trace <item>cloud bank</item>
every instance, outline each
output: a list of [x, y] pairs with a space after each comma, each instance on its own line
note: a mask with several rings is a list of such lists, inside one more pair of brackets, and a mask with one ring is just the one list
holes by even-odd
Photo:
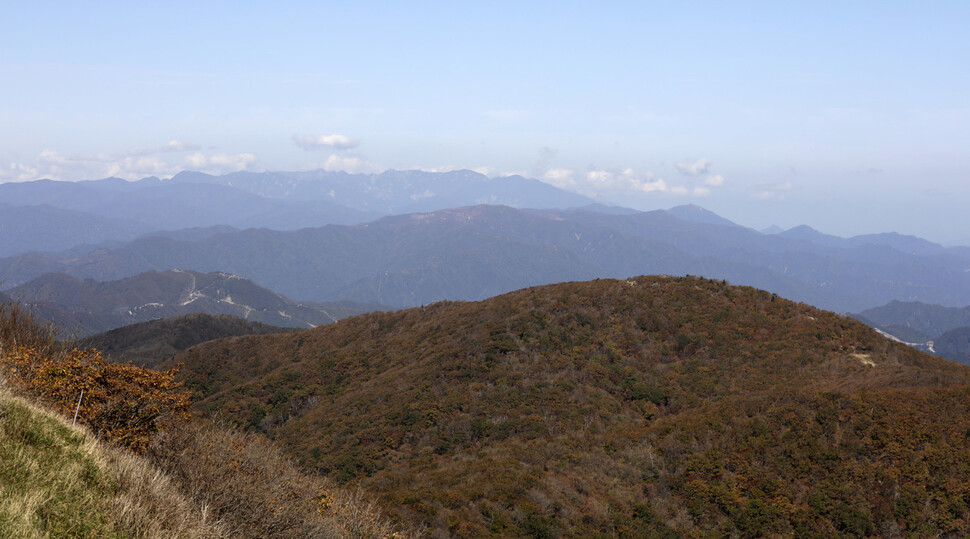
[[298, 135], [293, 137], [293, 141], [299, 147], [305, 150], [334, 149], [351, 149], [358, 146], [359, 142], [346, 136], [338, 134], [332, 134], [328, 135]]
[[714, 174], [706, 178], [704, 182], [706, 186], [713, 187], [719, 187], [723, 185], [725, 181], [724, 177], [718, 174]]
[[758, 200], [782, 200], [785, 198], [786, 192], [790, 191], [793, 187], [790, 181], [781, 182], [762, 184], [755, 187], [755, 192], [750, 196]]
[[697, 176], [708, 172], [711, 164], [711, 160], [704, 158], [700, 158], [692, 161], [688, 160], [676, 164], [677, 170], [681, 173], [688, 176]]
[[255, 155], [250, 153], [231, 154], [219, 153], [207, 155], [200, 152], [185, 157], [184, 161], [187, 167], [199, 171], [236, 172], [251, 169], [258, 161]]
[[163, 151], [172, 152], [195, 151], [201, 149], [201, 145], [195, 143], [180, 141], [172, 138], [163, 148]]
[[[44, 149], [33, 159], [0, 162], [0, 182], [14, 182], [47, 179], [62, 181], [92, 180], [110, 177], [116, 177], [128, 180], [135, 180], [150, 176], [168, 177], [187, 169], [216, 174], [255, 169], [259, 164], [258, 158], [253, 153], [230, 153], [195, 151], [202, 147], [198, 144], [173, 140], [154, 150], [134, 149], [117, 154], [93, 154], [63, 155], [55, 149]], [[195, 152], [187, 155], [178, 155], [190, 151]]]
[[385, 168], [377, 164], [358, 157], [347, 157], [332, 153], [324, 163], [315, 165], [313, 168], [321, 168], [328, 171], [341, 171], [353, 174], [358, 173], [362, 173], [366, 174], [383, 172]]

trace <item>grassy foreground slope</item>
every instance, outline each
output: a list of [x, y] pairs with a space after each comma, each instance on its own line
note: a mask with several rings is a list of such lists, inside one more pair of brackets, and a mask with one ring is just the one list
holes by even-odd
[[143, 460], [121, 449], [107, 446], [82, 429], [72, 427], [68, 421], [9, 393], [0, 386], [0, 537], [173, 537], [228, 537], [220, 524], [207, 519], [204, 512], [181, 495], [174, 484]]
[[180, 354], [187, 386], [195, 391], [200, 411], [227, 416], [283, 442], [300, 461], [339, 481], [359, 484], [397, 507], [404, 518], [424, 520], [439, 536], [528, 536], [772, 535], [810, 537], [918, 534], [964, 535], [970, 532], [970, 369], [888, 341], [859, 322], [753, 289], [700, 278], [643, 277], [534, 287], [475, 303], [446, 302], [400, 312], [365, 315], [299, 334], [233, 338], [204, 344]]

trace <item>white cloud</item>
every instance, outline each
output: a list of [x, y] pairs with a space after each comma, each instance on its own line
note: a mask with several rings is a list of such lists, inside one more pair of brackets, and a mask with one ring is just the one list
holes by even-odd
[[574, 176], [575, 172], [573, 170], [562, 168], [551, 168], [543, 174], [542, 178], [545, 182], [561, 188], [571, 188], [575, 186]]
[[705, 179], [704, 184], [710, 187], [718, 187], [723, 185], [725, 181], [724, 176], [717, 174], [715, 174], [710, 176]]
[[232, 170], [244, 170], [250, 168], [257, 160], [255, 155], [251, 153], [243, 153], [239, 154], [215, 154], [210, 157], [210, 163], [216, 166], [226, 168]]
[[711, 190], [706, 187], [695, 187], [693, 190], [693, 195], [697, 197], [705, 197], [711, 195]]
[[667, 194], [686, 194], [690, 191], [683, 187], [672, 187], [664, 180], [655, 176], [652, 172], [638, 173], [631, 168], [616, 170], [593, 169], [580, 174], [573, 170], [564, 168], [549, 168], [539, 178], [545, 182], [560, 188], [570, 190], [597, 199], [614, 198], [618, 195]]
[[365, 160], [358, 157], [345, 157], [335, 154], [331, 154], [323, 165], [319, 167], [329, 171], [342, 171], [350, 173], [377, 173], [381, 172], [385, 169], [379, 165]]
[[[64, 155], [54, 149], [47, 148], [38, 153], [35, 158], [13, 162], [0, 162], [0, 181], [28, 181], [40, 179], [63, 181], [94, 180], [109, 177], [116, 177], [128, 180], [137, 180], [147, 176], [170, 177], [183, 170], [190, 169], [216, 174], [252, 169], [260, 165], [257, 157], [251, 153], [212, 153], [198, 150], [202, 145], [173, 139], [155, 149], [131, 149], [113, 154], [102, 153], [70, 155]], [[185, 155], [178, 154], [193, 151]]]
[[676, 164], [677, 170], [683, 174], [690, 176], [697, 176], [708, 172], [711, 162], [708, 158], [700, 158], [692, 161], [688, 160]]
[[184, 160], [186, 165], [186, 166], [192, 169], [198, 170], [206, 166], [207, 162], [208, 162], [207, 157], [203, 154], [199, 152], [186, 156]]
[[163, 148], [162, 151], [171, 152], [196, 151], [202, 147], [198, 144], [171, 139]]
[[414, 170], [420, 170], [425, 172], [434, 173], [441, 173], [452, 172], [457, 170], [461, 170], [461, 168], [454, 165], [443, 165], [435, 167], [419, 167], [421, 166], [408, 167]]
[[557, 149], [546, 147], [539, 148], [539, 158], [532, 166], [529, 173], [534, 177], [541, 177], [547, 169], [549, 169], [552, 161], [558, 153]]
[[661, 193], [667, 192], [671, 189], [664, 180], [656, 177], [651, 171], [643, 174], [638, 174], [632, 169], [628, 168], [620, 171], [596, 170], [588, 171], [585, 175], [586, 183], [598, 191], [607, 191], [620, 192], [624, 191], [646, 193], [657, 192]]
[[66, 156], [53, 149], [44, 149], [31, 162], [11, 162], [0, 164], [0, 181], [28, 181], [40, 179], [48, 179], [60, 181], [69, 181], [99, 179], [112, 176], [130, 180], [138, 179], [151, 175], [161, 176], [172, 175], [180, 170], [178, 164], [169, 162], [148, 152], [125, 152], [121, 154], [111, 155], [105, 153]]
[[328, 135], [306, 135], [294, 136], [293, 139], [297, 146], [305, 150], [315, 150], [327, 148], [336, 149], [350, 149], [359, 145], [359, 142], [346, 136], [338, 134], [332, 134]]
[[254, 154], [250, 153], [231, 154], [223, 153], [218, 153], [209, 155], [199, 152], [184, 157], [184, 162], [187, 167], [194, 170], [215, 174], [219, 174], [252, 169], [259, 162]]
[[127, 157], [119, 161], [110, 161], [107, 175], [110, 176], [127, 178], [131, 179], [149, 176], [162, 176], [171, 174], [174, 171], [172, 165], [157, 157], [145, 156], [134, 156]]
[[430, 167], [414, 166], [409, 168], [415, 170], [419, 170], [432, 173], [443, 173], [464, 170], [469, 170], [488, 177], [492, 177], [496, 170], [492, 167], [485, 166], [472, 168], [453, 165], [440, 165], [442, 166]]
[[752, 197], [759, 200], [784, 200], [786, 192], [792, 189], [792, 185], [790, 181], [780, 183], [762, 184], [756, 187], [756, 192], [752, 194]]
[[5, 181], [27, 181], [40, 178], [41, 177], [36, 167], [20, 163], [7, 163], [0, 172], [0, 182]]

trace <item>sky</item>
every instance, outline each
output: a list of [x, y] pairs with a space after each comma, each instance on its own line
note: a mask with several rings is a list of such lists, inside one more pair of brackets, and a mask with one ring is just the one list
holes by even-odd
[[376, 172], [388, 169], [475, 170], [493, 177], [519, 173], [614, 204], [645, 210], [693, 203], [752, 228], [807, 224], [823, 232], [845, 236], [894, 230], [948, 244], [970, 243], [970, 2], [487, 2], [19, 2], [0, 0], [0, 181], [168, 177], [184, 169], [210, 172], [319, 169]]

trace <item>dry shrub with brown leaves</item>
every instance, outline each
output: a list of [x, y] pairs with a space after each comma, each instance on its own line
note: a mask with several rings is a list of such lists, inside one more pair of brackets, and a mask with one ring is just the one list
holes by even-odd
[[[158, 469], [117, 447], [106, 447], [98, 457], [116, 471], [117, 496], [112, 500], [112, 517], [124, 529], [139, 537], [276, 537], [404, 538], [418, 535], [391, 523], [361, 492], [337, 488], [323, 478], [304, 474], [263, 436], [228, 431], [208, 422], [182, 423], [188, 416], [189, 397], [174, 380], [175, 370], [160, 372], [129, 365], [104, 362], [99, 351], [69, 349], [57, 341], [57, 327], [45, 324], [17, 304], [0, 304], [0, 368], [10, 387], [45, 403], [68, 418], [74, 414], [79, 392], [84, 389], [78, 418], [100, 437], [139, 452], [145, 450]], [[202, 508], [200, 518], [187, 520], [189, 512], [199, 513], [183, 497]], [[185, 519], [184, 525], [172, 526]]]
[[401, 538], [417, 536], [417, 532], [400, 529], [384, 516], [360, 491], [337, 488], [325, 478], [304, 474], [271, 442], [260, 435], [227, 430], [205, 421], [193, 421], [168, 430], [159, 435], [147, 452], [157, 465], [183, 485], [188, 495], [207, 506], [215, 517], [229, 528], [233, 537], [259, 538], [264, 537], [287, 538], [319, 537], [350, 538]]
[[28, 311], [16, 304], [0, 304], [0, 365], [7, 380], [18, 389], [42, 401], [64, 415], [74, 415], [102, 438], [137, 452], [143, 450], [157, 431], [176, 422], [188, 419], [190, 402], [187, 392], [181, 390], [181, 383], [174, 380], [177, 369], [161, 372], [126, 364], [105, 362], [98, 350], [79, 350], [61, 345], [57, 340], [57, 327], [39, 321]]
[[58, 329], [55, 325], [41, 322], [28, 310], [16, 303], [0, 303], [0, 356], [19, 348], [29, 348], [49, 357], [59, 357], [63, 352], [63, 348], [58, 341]]
[[189, 417], [188, 410], [191, 403], [186, 392], [180, 390], [181, 383], [174, 380], [177, 369], [159, 372], [131, 365], [105, 362], [97, 350], [85, 351], [74, 349], [60, 357], [40, 354], [35, 348], [18, 347], [0, 354], [0, 364], [5, 366], [10, 380], [67, 416], [77, 412], [78, 419], [102, 438], [137, 452], [144, 450], [153, 435], [165, 427]]

